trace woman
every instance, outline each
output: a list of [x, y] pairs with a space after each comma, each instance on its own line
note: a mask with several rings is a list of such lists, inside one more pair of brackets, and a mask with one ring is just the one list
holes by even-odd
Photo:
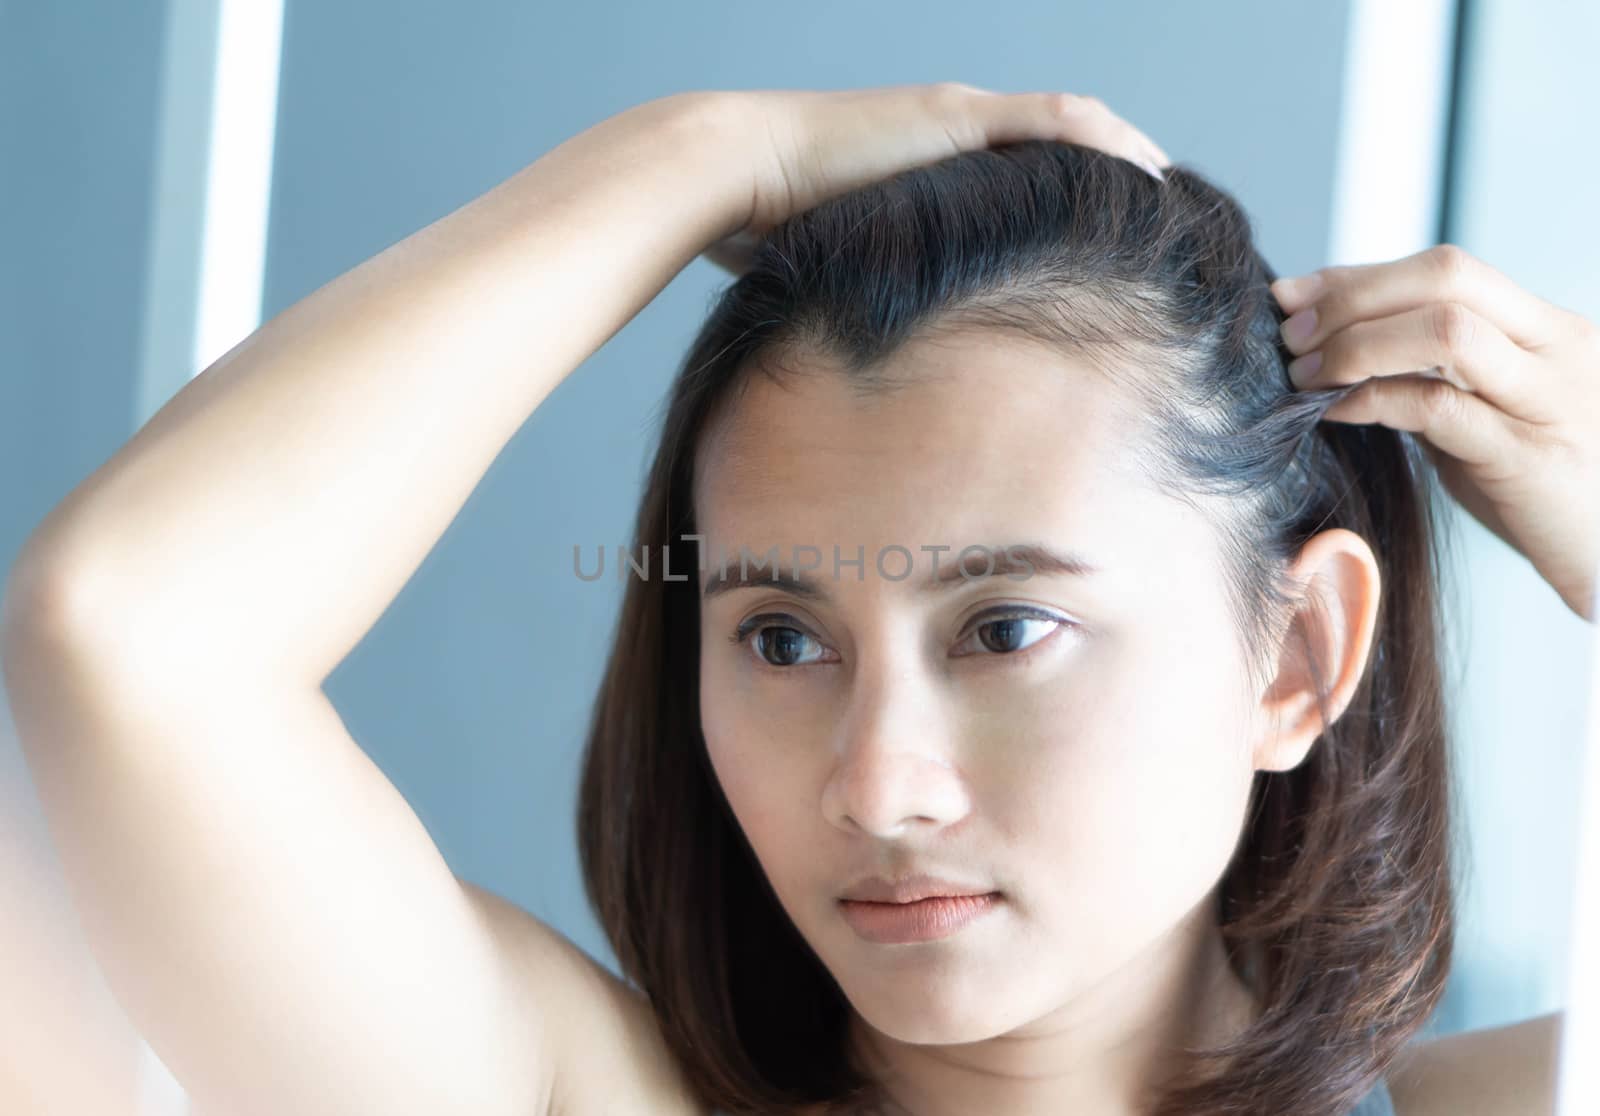
[[[1448, 817], [1425, 488], [1397, 428], [1422, 431], [1449, 490], [1531, 559], [1580, 614], [1591, 610], [1595, 525], [1569, 513], [1594, 486], [1594, 329], [1451, 250], [1277, 286], [1284, 326], [1238, 208], [1194, 173], [1155, 179], [1112, 156], [1165, 158], [1094, 100], [943, 85], [832, 93], [692, 93], [650, 102], [589, 128], [473, 202], [290, 307], [203, 373], [44, 521], [8, 587], [5, 664], [16, 720], [92, 942], [130, 1014], [203, 1111], [322, 1112], [1257, 1112], [1446, 1111], [1465, 1085], [1540, 1088], [1554, 1021], [1400, 1050], [1438, 1000], [1449, 958]], [[679, 376], [634, 541], [710, 553], [693, 578], [632, 579], [589, 742], [579, 810], [585, 882], [634, 990], [533, 918], [453, 876], [405, 802], [349, 738], [319, 686], [400, 590], [505, 442], [549, 392], [703, 250], [743, 274], [705, 325]], [[740, 577], [742, 549], [764, 561], [774, 547], [810, 579]], [[1322, 354], [1301, 386], [1339, 391], [1298, 395], [1283, 371], [1288, 353]], [[950, 899], [891, 908], [914, 873]], [[1439, 364], [1442, 380], [1384, 375]]]

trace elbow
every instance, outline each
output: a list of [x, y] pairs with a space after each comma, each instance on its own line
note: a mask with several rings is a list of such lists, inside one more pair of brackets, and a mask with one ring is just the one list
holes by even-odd
[[111, 614], [93, 604], [98, 580], [81, 564], [50, 548], [37, 532], [28, 538], [7, 575], [0, 603], [0, 646], [8, 679], [19, 656], [36, 654], [46, 648], [74, 645], [93, 634], [103, 635], [110, 625]]

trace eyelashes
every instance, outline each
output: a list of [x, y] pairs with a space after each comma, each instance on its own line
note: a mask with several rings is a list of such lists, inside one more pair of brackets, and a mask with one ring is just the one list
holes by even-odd
[[[1051, 641], [1058, 631], [1078, 627], [1072, 621], [1040, 608], [1025, 606], [1012, 606], [980, 614], [958, 643], [956, 657], [987, 657], [1012, 661], [1025, 660], [1037, 649]], [[804, 625], [787, 614], [771, 613], [754, 616], [744, 621], [727, 637], [735, 645], [752, 644], [751, 652], [759, 667], [776, 672], [790, 671], [799, 666], [825, 665], [838, 659], [820, 661], [803, 659], [807, 643], [826, 648]], [[785, 648], [781, 657], [795, 656], [801, 661], [775, 662], [768, 658], [767, 633], [787, 633], [778, 646]], [[998, 638], [983, 640], [984, 632], [998, 632]]]

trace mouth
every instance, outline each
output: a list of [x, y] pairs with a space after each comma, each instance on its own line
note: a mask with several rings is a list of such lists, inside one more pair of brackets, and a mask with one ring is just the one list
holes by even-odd
[[956, 934], [997, 910], [1005, 902], [1002, 892], [974, 895], [931, 896], [905, 903], [852, 900], [839, 900], [839, 907], [845, 920], [860, 937], [876, 944], [903, 944], [944, 939]]

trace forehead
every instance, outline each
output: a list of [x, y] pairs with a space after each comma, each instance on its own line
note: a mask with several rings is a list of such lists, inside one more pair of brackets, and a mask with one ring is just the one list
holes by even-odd
[[[1035, 542], [1081, 554], [1104, 571], [1095, 580], [1104, 593], [1137, 593], [1150, 601], [1199, 586], [1217, 561], [1211, 526], [1189, 505], [1155, 490], [1133, 465], [1139, 445], [1139, 418], [1123, 390], [1096, 367], [1022, 338], [991, 333], [943, 333], [905, 345], [882, 370], [896, 388], [868, 395], [853, 389], [840, 369], [819, 358], [785, 361], [792, 374], [779, 383], [757, 375], [703, 439], [696, 463], [693, 515], [711, 553], [736, 553], [743, 544], [759, 556], [771, 547], [808, 546], [853, 557], [861, 544], [870, 555], [888, 544], [907, 548], [922, 569], [932, 560], [920, 547], [951, 547], [946, 564], [965, 546]], [[1211, 560], [1174, 564], [1174, 556]]]
[[697, 495], [708, 512], [725, 503], [722, 497], [754, 493], [761, 488], [791, 490], [802, 477], [812, 489], [824, 475], [835, 478], [888, 469], [904, 481], [920, 478], [931, 486], [955, 478], [968, 487], [987, 481], [1014, 482], [1050, 465], [1072, 463], [1074, 475], [1109, 465], [1107, 450], [1128, 448], [1124, 402], [1097, 369], [1032, 343], [996, 333], [948, 333], [908, 343], [884, 364], [880, 377], [893, 387], [868, 393], [852, 388], [838, 365], [821, 356], [787, 358], [782, 382], [752, 374], [744, 392], [706, 433], [698, 458]]
[[992, 332], [950, 332], [920, 338], [897, 351], [882, 370], [892, 389], [866, 395], [852, 388], [842, 372], [823, 358], [789, 358], [781, 384], [758, 374], [705, 435], [696, 460], [695, 511], [697, 526], [709, 545], [735, 554], [738, 547], [803, 544], [845, 550], [899, 544], [925, 560], [917, 547], [1041, 541], [1132, 569], [1128, 562], [1150, 546], [1193, 545], [1204, 526], [1188, 506], [1150, 489], [1133, 468], [1140, 422], [1124, 390], [1092, 365], [1026, 339]]

